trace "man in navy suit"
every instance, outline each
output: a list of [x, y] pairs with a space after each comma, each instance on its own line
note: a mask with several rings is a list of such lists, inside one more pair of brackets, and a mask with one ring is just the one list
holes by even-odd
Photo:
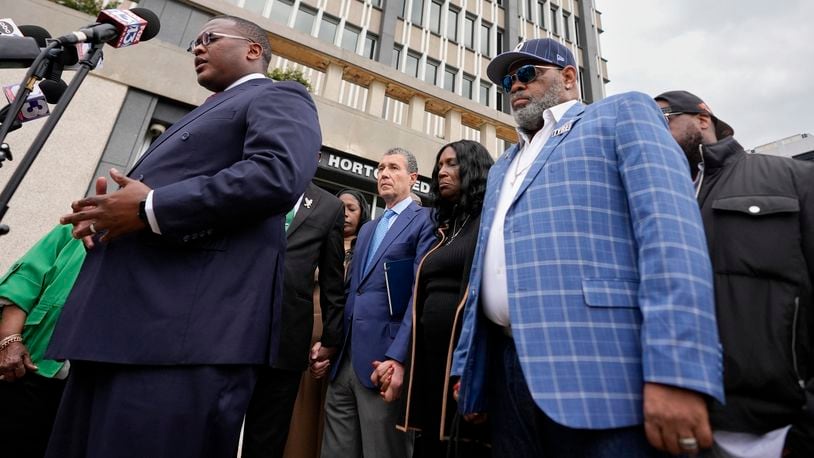
[[47, 453], [53, 457], [174, 457], [235, 456], [241, 423], [256, 379], [256, 367], [271, 363], [278, 345], [284, 255], [286, 247], [283, 217], [306, 188], [314, 173], [321, 140], [316, 108], [306, 90], [297, 83], [276, 83], [264, 76], [272, 53], [266, 32], [255, 24], [236, 17], [218, 17], [208, 22], [190, 46], [199, 85], [217, 93], [166, 131], [137, 162], [127, 177], [112, 169], [111, 176], [120, 187], [118, 191], [73, 202], [74, 213], [62, 217], [62, 223], [73, 223], [75, 238], [91, 237], [95, 246], [90, 250], [49, 347], [50, 357], [72, 360], [72, 371]]
[[[388, 150], [379, 163], [377, 181], [379, 194], [386, 203], [386, 210], [382, 216], [361, 227], [349, 273], [350, 287], [345, 307], [344, 338], [336, 364], [333, 368], [326, 400], [326, 417], [321, 457], [380, 457], [403, 458], [412, 456], [412, 436], [395, 429], [400, 407], [397, 403], [384, 402], [398, 397], [404, 373], [403, 364], [407, 356], [412, 323], [410, 304], [405, 311], [391, 313], [385, 277], [385, 263], [410, 260], [414, 272], [420, 260], [434, 241], [433, 226], [428, 211], [415, 204], [410, 197], [411, 189], [417, 178], [417, 162], [411, 153], [401, 148]], [[375, 365], [388, 364], [389, 389], [381, 393], [370, 379]]]

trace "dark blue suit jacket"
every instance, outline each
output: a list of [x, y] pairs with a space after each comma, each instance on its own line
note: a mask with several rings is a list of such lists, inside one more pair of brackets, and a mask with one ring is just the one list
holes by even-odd
[[411, 203], [396, 219], [386, 234], [372, 260], [372, 266], [367, 272], [363, 271], [372, 237], [380, 218], [367, 223], [360, 229], [350, 269], [350, 287], [344, 311], [345, 321], [343, 345], [338, 356], [339, 363], [332, 368], [331, 379], [335, 377], [343, 358], [344, 352], [350, 347], [354, 371], [363, 385], [374, 389], [370, 379], [373, 368], [371, 363], [376, 360], [394, 359], [402, 363], [406, 360], [411, 333], [412, 300], [403, 316], [390, 316], [384, 274], [384, 262], [408, 259], [414, 260], [414, 272], [423, 256], [435, 241], [434, 227], [427, 209]]
[[267, 364], [278, 343], [283, 264], [286, 245], [283, 218], [314, 175], [321, 137], [315, 104], [299, 83], [275, 83], [267, 79], [254, 79], [213, 97], [166, 130], [128, 173], [154, 189], [153, 206], [162, 235], [144, 229], [90, 250], [53, 336], [48, 354], [53, 358], [136, 364]]

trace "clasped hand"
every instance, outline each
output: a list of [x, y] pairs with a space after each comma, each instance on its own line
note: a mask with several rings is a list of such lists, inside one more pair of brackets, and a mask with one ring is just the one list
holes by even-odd
[[375, 385], [379, 387], [380, 394], [386, 402], [391, 402], [399, 399], [403, 382], [404, 372], [403, 365], [397, 361], [393, 360], [387, 360], [383, 362], [374, 360], [372, 364], [374, 369], [370, 377], [371, 382]]

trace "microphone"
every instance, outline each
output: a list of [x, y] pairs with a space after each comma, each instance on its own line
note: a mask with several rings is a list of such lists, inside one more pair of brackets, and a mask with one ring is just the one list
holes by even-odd
[[107, 43], [116, 48], [131, 46], [142, 41], [146, 41], [156, 36], [160, 29], [160, 21], [154, 12], [144, 8], [134, 8], [129, 10], [110, 9], [101, 11], [97, 18], [97, 23], [58, 38], [58, 42], [63, 45], [81, 43]]
[[[29, 93], [17, 117], [22, 122], [26, 122], [48, 116], [50, 113], [48, 103], [45, 95], [38, 85]], [[3, 91], [10, 105], [14, 102], [18, 90], [20, 85], [19, 84], [3, 85]]]

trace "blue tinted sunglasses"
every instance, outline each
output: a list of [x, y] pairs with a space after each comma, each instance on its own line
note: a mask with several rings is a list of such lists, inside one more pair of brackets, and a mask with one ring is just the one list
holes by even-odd
[[514, 82], [515, 78], [524, 85], [535, 80], [538, 75], [537, 70], [538, 68], [545, 69], [555, 69], [562, 70], [562, 67], [535, 65], [530, 64], [522, 66], [515, 71], [514, 74], [505, 75], [502, 79], [502, 87], [505, 93], [510, 93]]

